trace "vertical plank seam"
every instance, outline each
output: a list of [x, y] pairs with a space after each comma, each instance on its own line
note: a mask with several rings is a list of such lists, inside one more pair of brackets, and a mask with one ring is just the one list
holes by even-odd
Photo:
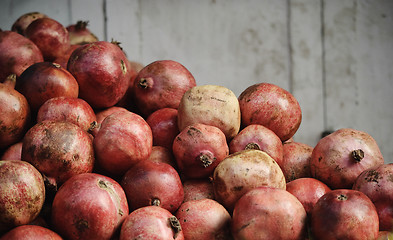
[[107, 0], [103, 0], [103, 14], [104, 20], [104, 24], [103, 28], [104, 26], [103, 32], [104, 30], [104, 41], [108, 41], [108, 24], [107, 7]]
[[288, 85], [289, 89], [288, 89], [293, 95], [294, 87], [293, 64], [293, 60], [292, 41], [292, 35], [291, 30], [292, 32], [291, 23], [291, 18], [292, 16], [291, 11], [291, 7], [290, 0], [287, 0], [287, 7], [286, 12], [287, 24], [286, 22], [287, 28], [287, 34], [288, 54], [288, 81], [289, 81]]
[[322, 84], [322, 88], [323, 116], [323, 125], [324, 131], [328, 131], [327, 114], [327, 104], [326, 73], [326, 55], [325, 34], [325, 1], [321, 0], [320, 9], [321, 32], [321, 56]]

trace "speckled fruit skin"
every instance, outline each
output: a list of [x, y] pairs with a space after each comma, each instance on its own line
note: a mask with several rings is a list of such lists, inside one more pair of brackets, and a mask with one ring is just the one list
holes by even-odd
[[172, 149], [174, 157], [175, 157], [179, 171], [187, 178], [207, 178], [212, 175], [213, 172], [216, 167], [229, 153], [229, 148], [224, 133], [217, 127], [204, 124], [193, 124], [183, 129], [176, 137], [173, 143]]
[[57, 233], [47, 228], [41, 226], [33, 225], [23, 225], [14, 228], [1, 237], [0, 236], [0, 240], [16, 240], [20, 239], [27, 240], [63, 240]]
[[368, 197], [360, 191], [349, 189], [336, 189], [328, 192], [320, 198], [314, 206], [311, 216], [311, 226], [313, 235], [315, 239], [323, 240], [332, 239], [373, 240], [377, 238], [379, 229], [378, 215], [374, 205]]
[[188, 126], [196, 123], [200, 123], [217, 127], [222, 130], [229, 142], [233, 137], [237, 135], [240, 129], [241, 117], [240, 109], [238, 100], [235, 94], [229, 89], [225, 87], [216, 85], [200, 85], [192, 88], [183, 95], [178, 108], [178, 126], [180, 131], [181, 131]]
[[314, 148], [304, 143], [292, 141], [293, 142], [283, 142], [283, 160], [280, 162], [278, 162], [283, 172], [287, 182], [300, 178], [304, 178], [311, 177], [310, 164], [311, 157], [313, 149]]
[[241, 112], [241, 117], [243, 126], [247, 126], [251, 124], [260, 124], [274, 131], [276, 134], [283, 142], [291, 138], [295, 134], [299, 127], [302, 119], [302, 114], [300, 106], [296, 98], [288, 91], [276, 85], [269, 83], [259, 83], [250, 86], [243, 91], [239, 96], [239, 100]]
[[44, 181], [40, 172], [29, 163], [24, 161], [12, 160], [2, 160], [0, 163], [0, 235], [5, 232], [16, 226], [27, 224], [29, 223], [37, 217], [42, 209], [45, 198], [45, 188]]
[[68, 121], [77, 125], [84, 130], [88, 131], [94, 121], [96, 121], [96, 115], [94, 111], [88, 103], [82, 99], [78, 98], [64, 97], [57, 97], [47, 100], [39, 109], [37, 115], [37, 122], [41, 122], [46, 120], [61, 121]]
[[128, 89], [129, 77], [127, 66], [127, 59], [124, 53], [119, 46], [113, 43], [104, 41], [99, 41], [83, 45], [72, 52], [67, 65], [67, 68], [70, 73], [74, 75], [80, 87], [80, 93], [79, 97], [85, 100], [91, 105], [93, 109], [100, 109], [114, 106], [124, 95]]
[[279, 137], [271, 130], [261, 125], [257, 124], [253, 124], [246, 127], [239, 132], [231, 141], [229, 145], [230, 152], [231, 154], [245, 149], [254, 149], [261, 150], [265, 152], [270, 156], [280, 165], [283, 160], [283, 146], [281, 141]]
[[179, 222], [175, 216], [167, 210], [163, 208], [155, 206], [146, 206], [148, 207], [143, 207], [131, 212], [126, 218], [121, 228], [119, 240], [138, 239], [165, 240], [183, 240], [185, 239]]
[[376, 142], [368, 133], [350, 128], [342, 128], [330, 134], [319, 140], [319, 141], [313, 150], [310, 162], [310, 168], [312, 177], [316, 178], [327, 184], [332, 189], [345, 188], [350, 189], [358, 176], [366, 169], [380, 165], [384, 163], [384, 159]]
[[111, 176], [121, 176], [130, 168], [137, 163], [148, 158], [152, 150], [152, 133], [150, 127], [142, 117], [134, 113], [127, 111], [118, 111], [106, 117], [103, 121], [93, 141], [97, 163]]
[[379, 216], [380, 230], [383, 231], [393, 231], [393, 167], [393, 163], [389, 163], [370, 168], [362, 172], [358, 177], [353, 185], [353, 189], [360, 191], [367, 195], [375, 205]]
[[79, 88], [78, 83], [72, 74], [58, 64], [49, 62], [40, 62], [32, 65], [23, 72], [16, 83], [16, 89], [25, 96], [30, 105], [32, 113], [36, 113], [42, 104], [51, 98], [58, 97], [70, 97], [77, 98], [79, 93]]
[[251, 189], [262, 186], [268, 186], [283, 189], [285, 190], [286, 186], [285, 178], [279, 166], [269, 155], [262, 151], [258, 150], [243, 150], [241, 151], [230, 155], [226, 158], [215, 168], [213, 176], [213, 185], [216, 200], [226, 207], [228, 211], [232, 211], [235, 204], [239, 198]]
[[190, 240], [220, 240], [224, 239], [228, 240], [232, 239], [230, 230], [231, 216], [225, 208], [221, 204], [214, 200], [210, 199], [202, 199], [200, 200], [193, 200], [183, 203], [175, 214], [180, 222], [185, 239]]
[[184, 198], [183, 202], [194, 200], [207, 199], [211, 199], [215, 200], [213, 185], [211, 180], [209, 179], [188, 179], [183, 182]]
[[287, 240], [301, 240], [305, 239], [306, 233], [306, 212], [299, 200], [291, 194], [283, 189], [267, 187], [260, 187], [251, 190], [241, 197], [235, 206], [232, 219], [232, 233], [235, 240], [241, 239], [256, 240], [286, 239]]
[[92, 140], [88, 133], [73, 123], [62, 121], [44, 121], [33, 125], [23, 138], [22, 153], [21, 159], [30, 163], [38, 169], [45, 177], [49, 183], [59, 186], [71, 177], [75, 175], [92, 171], [95, 162]]
[[107, 239], [111, 239], [120, 228], [129, 211], [126, 196], [119, 183], [112, 179], [106, 176], [94, 173], [84, 173], [73, 177], [63, 184], [56, 194], [52, 204], [51, 221], [55, 230], [66, 239], [82, 239], [86, 240]]
[[178, 62], [171, 60], [158, 60], [147, 65], [140, 70], [134, 81], [134, 90], [136, 105], [144, 117], [159, 109], [164, 108], [173, 108], [177, 109], [181, 99], [184, 93], [196, 85], [195, 79], [188, 69]]
[[132, 211], [138, 208], [153, 205], [164, 208], [173, 213], [174, 213], [181, 204], [184, 198], [184, 193], [182, 183], [179, 174], [173, 167], [168, 164], [149, 161], [141, 161], [129, 169], [124, 175], [120, 183], [126, 194], [129, 204], [130, 211]]

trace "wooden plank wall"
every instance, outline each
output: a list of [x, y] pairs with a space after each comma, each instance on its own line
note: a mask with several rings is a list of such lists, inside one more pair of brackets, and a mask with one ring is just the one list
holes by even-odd
[[393, 162], [393, 106], [393, 1], [387, 0], [203, 0], [196, 1], [174, 0], [3, 0], [0, 3], [0, 28], [8, 30], [16, 19], [22, 14], [33, 11], [40, 11], [66, 25], [74, 23], [78, 20], [89, 20], [89, 27], [102, 41], [114, 39], [120, 42], [129, 59], [146, 64], [159, 59], [171, 59], [180, 62], [192, 72], [198, 84], [214, 84], [226, 86], [238, 95], [247, 87], [257, 82], [271, 82], [291, 91], [299, 101], [303, 112], [303, 120], [300, 128], [295, 136], [295, 140], [314, 146], [320, 138], [321, 131], [349, 127], [368, 132], [376, 139], [387, 162]]

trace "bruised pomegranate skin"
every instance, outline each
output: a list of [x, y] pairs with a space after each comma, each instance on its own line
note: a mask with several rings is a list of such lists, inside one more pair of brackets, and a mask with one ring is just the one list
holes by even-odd
[[326, 239], [337, 239], [370, 240], [378, 238], [379, 226], [378, 215], [374, 205], [368, 197], [360, 191], [349, 189], [335, 189], [328, 192], [320, 198], [314, 206], [311, 216], [311, 223], [312, 233], [315, 239], [323, 240]]
[[64, 183], [55, 195], [52, 206], [51, 219], [54, 229], [58, 233], [66, 239], [107, 239], [111, 239], [120, 228], [129, 211], [126, 196], [119, 183], [112, 179], [106, 176], [94, 173], [82, 173], [71, 178]]
[[257, 124], [253, 124], [246, 127], [239, 132], [231, 141], [229, 145], [229, 149], [231, 154], [242, 150], [249, 149], [254, 149], [261, 150], [265, 152], [270, 155], [280, 166], [283, 160], [283, 148], [282, 143], [279, 137], [271, 130], [261, 125]]
[[1, 160], [21, 160], [21, 155], [22, 147], [23, 143], [20, 141], [8, 147], [1, 156], [0, 159]]
[[64, 26], [53, 18], [45, 17], [43, 18], [39, 18], [30, 23], [27, 27], [25, 31], [25, 36], [35, 43], [41, 51], [45, 61], [52, 61], [63, 54], [70, 47], [70, 43], [69, 39], [68, 32]]
[[184, 193], [182, 183], [179, 174], [170, 164], [147, 161], [141, 161], [127, 171], [124, 175], [120, 183], [124, 190], [128, 199], [129, 205], [131, 211], [141, 207], [153, 205], [164, 208], [173, 213], [174, 213], [181, 204], [184, 198]]
[[173, 143], [172, 150], [180, 172], [187, 178], [206, 178], [212, 175], [213, 172], [216, 167], [229, 153], [229, 149], [225, 135], [218, 127], [202, 124], [193, 124], [182, 130], [176, 137]]
[[236, 204], [233, 212], [232, 223], [232, 233], [235, 239], [246, 239], [253, 240], [272, 239], [301, 240], [305, 239], [306, 233], [306, 211], [298, 199], [288, 192], [282, 189], [267, 187], [265, 186], [252, 189], [241, 197]]
[[91, 137], [88, 133], [76, 125], [72, 123], [64, 121], [44, 121], [33, 125], [23, 138], [22, 153], [21, 159], [32, 164], [43, 174], [49, 183], [59, 186], [71, 177], [75, 175], [92, 171], [94, 164], [94, 151]]
[[301, 142], [292, 141], [290, 142], [283, 142], [283, 160], [279, 164], [283, 172], [287, 182], [300, 178], [304, 178], [311, 177], [310, 163], [313, 147]]
[[30, 12], [22, 15], [15, 21], [11, 27], [11, 30], [18, 33], [22, 35], [25, 35], [25, 31], [28, 26], [32, 22], [37, 19], [47, 17], [46, 15], [40, 12]]
[[45, 187], [43, 177], [37, 169], [28, 162], [15, 160], [2, 160], [0, 163], [0, 235], [14, 227], [30, 223], [33, 220], [38, 216], [43, 206], [45, 198]]
[[211, 240], [232, 239], [230, 230], [231, 216], [225, 208], [220, 204], [216, 201], [211, 199], [203, 199], [197, 200], [188, 201], [182, 204], [179, 208], [175, 215], [180, 222], [185, 239]]
[[356, 180], [353, 186], [353, 190], [357, 190], [362, 192], [369, 197], [374, 204], [376, 206], [379, 218], [379, 225], [381, 231], [392, 231], [393, 227], [393, 163], [389, 163], [370, 168], [361, 173]]
[[78, 97], [79, 89], [78, 83], [72, 74], [58, 64], [49, 62], [40, 62], [32, 65], [23, 72], [16, 83], [16, 89], [25, 96], [30, 105], [32, 113], [36, 113], [42, 104], [51, 98], [58, 97], [71, 97], [76, 98]]
[[5, 234], [1, 237], [0, 236], [0, 240], [16, 240], [20, 239], [27, 240], [62, 240], [63, 238], [55, 232], [47, 228], [41, 226], [33, 225], [23, 225], [14, 228]]
[[342, 188], [351, 189], [357, 177], [366, 169], [380, 165], [384, 163], [384, 159], [376, 142], [368, 133], [350, 128], [342, 128], [320, 139], [316, 146], [314, 147], [310, 161], [310, 168], [312, 177], [316, 178], [327, 184], [330, 188], [335, 189]]
[[94, 121], [96, 121], [96, 115], [94, 111], [88, 103], [82, 99], [78, 98], [68, 97], [56, 97], [48, 100], [39, 108], [37, 115], [37, 122], [41, 122], [46, 120], [59, 121], [68, 121], [78, 126], [84, 130], [88, 131]]
[[288, 91], [276, 85], [269, 83], [259, 83], [250, 86], [243, 91], [239, 96], [239, 101], [241, 112], [242, 125], [246, 126], [253, 124], [260, 124], [272, 130], [283, 142], [291, 138], [295, 134], [299, 127], [302, 119], [302, 114], [300, 106], [296, 98]]
[[112, 176], [121, 176], [130, 168], [137, 163], [148, 158], [152, 150], [152, 133], [150, 127], [142, 117], [134, 113], [127, 111], [118, 111], [106, 117], [103, 121], [94, 139], [95, 156], [98, 164], [102, 167], [102, 169]]
[[172, 213], [165, 209], [160, 207], [154, 206], [146, 206], [133, 211], [127, 216], [123, 223], [121, 227], [120, 236], [119, 240], [138, 239], [149, 239], [172, 240], [185, 240], [181, 226], [178, 220]]
[[164, 108], [173, 108], [177, 109], [181, 99], [185, 92], [195, 86], [196, 86], [196, 82], [190, 71], [180, 63], [172, 60], [158, 60], [149, 64], [140, 70], [134, 81], [134, 90], [136, 105], [144, 117], [159, 109]]
[[213, 185], [211, 180], [209, 179], [188, 179], [183, 182], [184, 198], [183, 202], [194, 200], [207, 199], [211, 199], [215, 200], [214, 191]]
[[69, 59], [67, 66], [68, 71], [75, 77], [80, 87], [80, 93], [79, 97], [86, 101], [95, 109], [107, 108], [113, 106], [123, 97], [126, 92], [128, 87], [129, 77], [127, 66], [127, 59], [124, 53], [119, 46], [113, 43], [104, 41], [99, 41], [83, 45], [75, 50], [74, 50]]
[[153, 145], [166, 147], [168, 149], [172, 149], [173, 142], [175, 138], [180, 132], [178, 128], [177, 121], [177, 109], [171, 108], [162, 108], [155, 111], [147, 117], [146, 121], [152, 129], [153, 137]]
[[43, 56], [39, 48], [29, 39], [15, 32], [11, 31], [0, 31], [0, 82], [3, 82], [5, 78], [11, 74], [16, 74], [17, 79], [22, 73], [25, 70], [31, 65], [35, 63], [44, 61]]

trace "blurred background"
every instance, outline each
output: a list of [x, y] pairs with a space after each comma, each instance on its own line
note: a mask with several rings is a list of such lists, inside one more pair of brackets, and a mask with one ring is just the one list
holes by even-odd
[[267, 82], [273, 83], [291, 92], [298, 100], [302, 109], [303, 117], [302, 123], [294, 139], [314, 147], [324, 131], [332, 131], [341, 128], [352, 128], [364, 131], [374, 137], [379, 145], [386, 162], [393, 162], [393, 1], [388, 0], [222, 0], [15, 0], [0, 0], [0, 29], [9, 30], [16, 19], [25, 13], [37, 11], [45, 14], [66, 26], [73, 24], [80, 20], [89, 21], [88, 27], [99, 39], [108, 41], [115, 40], [120, 42], [129, 59], [146, 65], [156, 60], [169, 59], [181, 62], [194, 76], [198, 85], [210, 84], [221, 85], [231, 89], [237, 96], [248, 87], [256, 83]]

